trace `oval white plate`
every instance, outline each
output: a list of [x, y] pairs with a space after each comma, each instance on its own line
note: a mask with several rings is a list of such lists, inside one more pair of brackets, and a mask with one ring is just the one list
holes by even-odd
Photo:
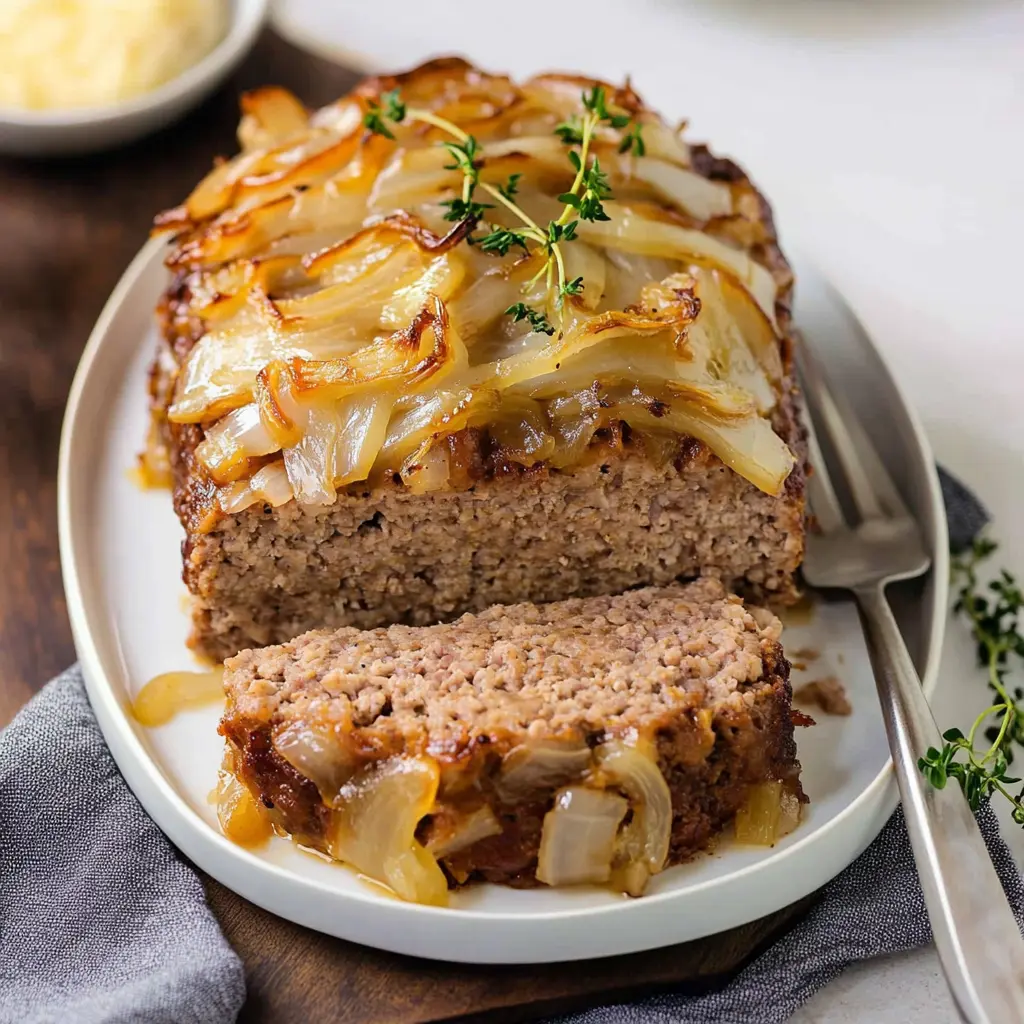
[[[109, 300], [85, 351], [72, 389], [63, 433], [59, 474], [59, 525], [64, 578], [74, 635], [93, 707], [117, 763], [142, 804], [177, 846], [200, 867], [249, 900], [281, 916], [336, 936], [405, 954], [467, 962], [520, 963], [578, 959], [625, 953], [697, 938], [753, 920], [803, 897], [837, 874], [875, 837], [896, 801], [881, 716], [855, 610], [844, 600], [818, 605], [812, 621], [787, 629], [786, 649], [815, 648], [823, 652], [794, 681], [834, 674], [844, 682], [855, 709], [848, 719], [818, 715], [818, 726], [798, 731], [804, 784], [812, 801], [801, 827], [771, 850], [724, 843], [713, 853], [659, 875], [643, 898], [632, 901], [597, 889], [517, 891], [484, 884], [455, 893], [447, 910], [406, 904], [370, 888], [345, 868], [327, 863], [276, 837], [258, 851], [243, 850], [220, 835], [207, 795], [214, 785], [222, 747], [216, 732], [218, 707], [185, 713], [164, 727], [146, 731], [127, 714], [130, 699], [149, 678], [164, 671], [194, 667], [184, 644], [187, 626], [179, 553], [181, 533], [166, 491], [141, 492], [127, 476], [146, 429], [145, 375], [153, 350], [152, 311], [165, 282], [160, 241], [144, 247]], [[945, 520], [928, 445], [879, 356], [836, 293], [808, 266], [798, 265], [798, 322], [863, 415], [926, 532], [935, 569], [910, 595], [902, 618], [930, 693], [935, 681], [945, 611], [947, 570]]]

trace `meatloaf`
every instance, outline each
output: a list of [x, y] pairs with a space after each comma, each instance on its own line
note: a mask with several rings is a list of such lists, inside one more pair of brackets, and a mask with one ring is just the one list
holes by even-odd
[[[565, 75], [540, 76], [520, 85], [448, 58], [401, 75], [368, 79], [336, 103], [311, 113], [283, 90], [265, 89], [244, 97], [240, 155], [216, 167], [182, 206], [161, 216], [158, 228], [172, 233], [171, 282], [160, 308], [163, 342], [151, 376], [151, 462], [169, 461], [176, 509], [185, 529], [183, 577], [194, 599], [192, 645], [216, 660], [319, 627], [429, 624], [501, 604], [598, 595], [705, 574], [754, 599], [792, 600], [804, 542], [804, 446], [791, 367], [791, 272], [779, 249], [768, 205], [738, 166], [686, 141], [625, 88]], [[557, 250], [521, 233], [525, 217], [565, 232]], [[577, 163], [591, 174], [587, 203], [573, 192]], [[474, 159], [460, 170], [451, 148], [472, 142]], [[457, 206], [467, 191], [484, 205]]]
[[774, 796], [774, 819], [794, 821], [802, 796], [791, 721], [789, 667], [778, 641], [781, 625], [769, 611], [747, 607], [713, 578], [687, 584], [635, 590], [616, 596], [495, 607], [449, 624], [310, 632], [285, 644], [243, 652], [225, 663], [226, 710], [221, 725], [232, 769], [278, 827], [301, 843], [345, 861], [409, 899], [442, 903], [448, 888], [477, 878], [512, 885], [602, 883], [638, 895], [652, 875], [706, 847], [756, 795], [763, 809], [765, 791]]

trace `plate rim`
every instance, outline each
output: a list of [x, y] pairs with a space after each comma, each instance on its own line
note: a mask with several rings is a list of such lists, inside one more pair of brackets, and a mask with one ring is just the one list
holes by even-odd
[[[437, 908], [380, 899], [369, 892], [342, 893], [255, 856], [218, 833], [188, 805], [143, 746], [107, 676], [89, 621], [83, 590], [82, 556], [72, 501], [72, 469], [77, 425], [89, 381], [117, 314], [167, 244], [157, 236], [141, 247], [110, 295], [86, 343], [69, 394], [62, 430], [58, 466], [58, 529], [63, 581], [73, 636], [91, 703], [117, 766], [142, 805], [169, 839], [202, 869], [245, 898], [286, 919], [335, 935], [310, 908], [300, 909], [297, 897], [286, 907], [269, 890], [272, 881], [298, 893], [364, 903], [382, 917], [429, 928], [432, 922], [459, 920], [520, 928], [580, 919], [596, 922], [651, 914], [684, 896], [723, 894], [738, 883], [771, 867], [777, 872], [811, 845], [828, 845], [859, 821], [868, 839], [852, 848], [844, 844], [843, 867], [850, 863], [877, 834], [896, 806], [897, 796], [891, 759], [887, 760], [873, 779], [835, 816], [795, 843], [725, 875], [637, 900], [586, 907], [513, 913], [460, 908]], [[918, 451], [924, 456], [927, 496], [935, 522], [930, 639], [925, 653], [922, 686], [931, 699], [937, 685], [948, 595], [949, 562], [946, 519], [934, 457], [919, 419], [888, 363], [839, 290], [817, 264], [798, 256], [793, 263], [811, 267], [832, 300], [875, 351], [900, 401]], [[521, 938], [499, 957], [471, 951], [469, 955], [433, 957], [455, 962], [520, 963], [582, 959], [615, 954], [566, 950], [539, 959]], [[803, 897], [839, 873], [831, 870], [777, 907], [772, 900], [749, 901], [746, 910], [734, 907], [703, 936], [747, 923]], [[633, 942], [617, 951], [626, 954], [682, 941], [650, 935], [651, 941]], [[413, 952], [407, 935], [386, 945], [371, 938], [352, 940], [401, 953]], [[413, 955], [427, 956], [418, 945]]]

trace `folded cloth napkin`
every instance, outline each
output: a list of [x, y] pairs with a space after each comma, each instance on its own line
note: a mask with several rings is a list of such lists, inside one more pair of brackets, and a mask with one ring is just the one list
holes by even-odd
[[[49, 684], [0, 735], [0, 1024], [194, 1024], [219, 1024], [235, 1020], [245, 996], [242, 968], [207, 907], [200, 881], [141, 808], [117, 771], [89, 707], [79, 670], [72, 668]], [[749, 965], [723, 990], [696, 998], [665, 994], [629, 1005], [597, 1009], [565, 1019], [567, 1024], [601, 1024], [621, 1021], [639, 1024], [772, 1024], [783, 1021], [815, 991], [854, 961], [918, 946], [930, 941], [930, 931], [901, 813], [897, 812], [870, 849], [824, 889], [822, 901], [790, 932]], [[995, 864], [1019, 921], [1024, 910], [1024, 885], [999, 834], [993, 813], [986, 809], [978, 816]], [[981, 506], [952, 480], [944, 480], [952, 533], [966, 543], [987, 518]]]
[[77, 666], [51, 681], [0, 734], [0, 1023], [5, 1024], [216, 1024], [235, 1020], [245, 997], [243, 970], [208, 907], [199, 879], [144, 811], [116, 769], [87, 699]]

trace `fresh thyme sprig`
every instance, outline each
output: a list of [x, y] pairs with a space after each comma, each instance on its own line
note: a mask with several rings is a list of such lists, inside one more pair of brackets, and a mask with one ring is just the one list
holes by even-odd
[[[584, 109], [598, 122], [604, 122], [617, 129], [625, 127], [630, 123], [629, 115], [613, 114], [607, 108], [606, 92], [602, 86], [596, 85], [589, 91], [584, 91], [582, 98]], [[577, 115], [555, 127], [554, 133], [568, 144], [582, 145], [585, 137], [585, 118]]]
[[399, 123], [405, 119], [407, 108], [400, 98], [399, 90], [395, 89], [382, 94], [380, 105], [371, 100], [368, 105], [369, 109], [363, 116], [363, 125], [372, 132], [393, 140], [395, 136], [387, 126], [386, 121]]
[[603, 209], [602, 200], [612, 198], [610, 186], [607, 177], [601, 169], [596, 156], [592, 165], [586, 168], [582, 167], [580, 156], [571, 149], [568, 157], [579, 175], [579, 180], [582, 191], [571, 191], [559, 195], [558, 199], [577, 212], [581, 220], [596, 221], [606, 221], [610, 219]]
[[466, 136], [465, 141], [443, 142], [443, 146], [453, 158], [454, 163], [444, 165], [446, 170], [460, 170], [463, 175], [462, 193], [460, 197], [439, 204], [447, 209], [445, 219], [451, 221], [471, 220], [475, 223], [484, 218], [485, 209], [493, 209], [493, 204], [479, 203], [472, 198], [475, 189], [479, 183], [479, 153], [477, 141], [473, 136]]
[[[492, 204], [480, 203], [473, 198], [478, 187], [515, 214], [525, 226], [517, 231], [492, 225], [489, 233], [473, 241], [479, 243], [485, 251], [505, 256], [516, 245], [528, 253], [528, 240], [544, 248], [550, 254], [550, 232], [540, 228], [516, 203], [514, 197], [518, 189], [519, 174], [511, 175], [505, 185], [496, 187], [479, 181], [479, 146], [477, 140], [454, 124], [430, 111], [407, 107], [398, 97], [398, 91], [394, 90], [381, 96], [381, 105], [371, 102], [362, 123], [371, 132], [395, 138], [386, 121], [399, 123], [408, 119], [432, 125], [455, 139], [441, 143], [453, 157], [454, 163], [446, 165], [446, 169], [462, 170], [463, 180], [460, 196], [441, 204], [446, 208], [445, 218], [454, 221], [471, 221], [473, 225], [483, 219], [485, 210], [494, 208]], [[544, 315], [531, 310], [536, 316], [518, 316], [516, 320], [526, 318], [533, 325], [540, 323], [551, 326]], [[563, 265], [559, 253], [558, 264]]]
[[522, 233], [499, 226], [494, 226], [488, 234], [479, 237], [474, 240], [483, 251], [504, 256], [514, 247], [519, 247], [528, 252], [527, 237]]
[[534, 330], [552, 336], [556, 330], [543, 313], [523, 303], [519, 302], [507, 308], [504, 313], [513, 317], [513, 321], [517, 322], [526, 319]]
[[518, 190], [518, 181], [522, 178], [522, 174], [517, 172], [510, 175], [504, 186], [498, 186], [499, 192], [507, 199], [514, 202], [514, 197]]
[[[505, 185], [494, 186], [479, 180], [480, 152], [477, 140], [450, 121], [430, 111], [407, 107], [396, 88], [382, 95], [379, 103], [370, 101], [362, 123], [370, 131], [394, 140], [389, 124], [411, 120], [432, 125], [450, 135], [454, 141], [441, 142], [455, 161], [444, 166], [450, 170], [461, 170], [463, 178], [460, 195], [443, 203], [445, 220], [477, 224], [485, 220], [487, 210], [494, 209], [494, 204], [480, 202], [474, 198], [478, 187], [515, 215], [523, 226], [516, 230], [490, 223], [487, 234], [466, 239], [488, 253], [506, 256], [513, 247], [530, 253], [530, 242], [545, 256], [544, 263], [523, 289], [528, 290], [543, 277], [549, 293], [555, 288], [554, 305], [561, 311], [565, 298], [583, 293], [583, 278], [567, 279], [561, 244], [574, 240], [579, 221], [609, 221], [602, 202], [613, 198], [609, 182], [596, 157], [588, 164], [588, 154], [595, 130], [602, 122], [617, 130], [630, 126], [631, 116], [609, 111], [604, 87], [597, 85], [582, 94], [584, 114], [558, 125], [553, 132], [569, 146], [579, 146], [579, 151], [570, 148], [568, 158], [576, 174], [569, 190], [557, 197], [564, 205], [559, 217], [542, 229], [515, 202], [521, 173], [511, 174]], [[543, 313], [520, 302], [505, 311], [517, 322], [526, 319], [534, 330], [553, 335], [555, 329]], [[641, 156], [644, 152], [640, 122], [634, 122], [620, 144], [619, 153], [634, 150]]]
[[[1024, 594], [1013, 576], [1004, 569], [985, 587], [978, 581], [978, 567], [998, 549], [995, 541], [983, 536], [974, 540], [970, 549], [953, 559], [953, 580], [961, 585], [953, 610], [967, 616], [976, 645], [979, 663], [988, 669], [988, 685], [999, 699], [979, 715], [966, 736], [957, 727], [944, 732], [942, 749], [930, 748], [918, 762], [919, 768], [931, 784], [941, 789], [951, 777], [958, 781], [972, 809], [977, 810], [983, 800], [996, 791], [1011, 802], [1013, 821], [1024, 826], [1024, 787], [1016, 795], [1008, 788], [1022, 781], [1007, 774], [1014, 755], [1014, 744], [1024, 745], [1024, 689], [1010, 689], [1007, 680], [1012, 655], [1024, 660], [1024, 635], [1021, 631], [1021, 614], [1024, 609]], [[983, 729], [990, 746], [980, 752], [975, 747], [977, 734]]]

